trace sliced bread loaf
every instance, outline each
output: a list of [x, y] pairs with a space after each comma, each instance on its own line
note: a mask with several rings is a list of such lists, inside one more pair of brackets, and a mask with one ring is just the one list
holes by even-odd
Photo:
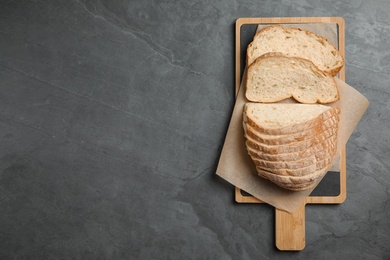
[[344, 59], [336, 47], [330, 44], [328, 40], [309, 31], [296, 28], [285, 28], [278, 25], [263, 28], [255, 35], [253, 40], [249, 45], [247, 49], [247, 66], [251, 65], [257, 58], [266, 53], [273, 52], [280, 52], [287, 56], [300, 57], [310, 60], [319, 68], [323, 71], [335, 76], [344, 65]]
[[270, 56], [260, 56], [249, 66], [247, 74], [246, 89], [246, 96], [248, 100], [255, 102], [264, 102], [266, 103], [275, 102], [292, 97], [299, 102], [304, 103], [330, 103], [339, 100], [339, 93], [337, 85], [335, 81], [331, 75], [323, 72], [309, 60], [297, 57], [290, 57], [283, 55], [272, 55]]
[[244, 124], [247, 150], [256, 167], [258, 175], [271, 181], [283, 188], [293, 190], [303, 190], [311, 188], [319, 178], [323, 176], [331, 165], [337, 149], [337, 137], [339, 117], [340, 110], [338, 108], [314, 104], [310, 105], [300, 104], [288, 104], [284, 103], [270, 104], [249, 103], [245, 105], [244, 114]]

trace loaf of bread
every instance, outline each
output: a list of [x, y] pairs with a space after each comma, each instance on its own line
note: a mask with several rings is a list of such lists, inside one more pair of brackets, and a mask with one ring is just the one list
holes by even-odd
[[296, 57], [301, 57], [312, 61], [320, 70], [335, 76], [344, 65], [344, 59], [336, 47], [331, 44], [326, 38], [316, 35], [315, 33], [297, 28], [285, 28], [279, 25], [276, 25], [263, 28], [255, 35], [253, 40], [249, 45], [247, 49], [247, 66], [249, 67], [256, 59], [264, 54], [272, 52], [280, 52], [287, 56]]
[[340, 110], [336, 107], [314, 104], [278, 103], [274, 104], [252, 103], [247, 103], [244, 108], [243, 122], [245, 133], [247, 151], [256, 167], [259, 176], [267, 179], [283, 188], [291, 190], [301, 190], [308, 189], [313, 186], [318, 179], [324, 176], [331, 165], [337, 149], [337, 134]]
[[267, 102], [265, 103], [275, 102], [292, 97], [299, 102], [304, 103], [330, 103], [339, 100], [339, 93], [337, 85], [332, 76], [320, 70], [312, 61], [297, 57], [290, 57], [279, 54], [269, 54], [258, 57], [248, 68], [246, 86], [246, 96], [248, 100], [255, 102]]

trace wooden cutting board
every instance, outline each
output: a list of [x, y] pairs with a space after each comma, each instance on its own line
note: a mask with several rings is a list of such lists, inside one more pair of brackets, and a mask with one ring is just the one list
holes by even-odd
[[[276, 247], [280, 250], [303, 250], [305, 246], [305, 204], [341, 204], [346, 198], [346, 151], [345, 146], [341, 153], [340, 164], [340, 171], [338, 175], [335, 175], [339, 180], [340, 189], [338, 195], [311, 195], [306, 199], [306, 203], [294, 213], [289, 213], [275, 208], [275, 240]], [[340, 17], [284, 17], [282, 18], [239, 18], [236, 22], [236, 58], [235, 67], [236, 65], [235, 85], [237, 94], [240, 87], [243, 69], [242, 51], [246, 49], [247, 44], [241, 41], [241, 34], [242, 26], [249, 25], [296, 24], [306, 24], [331, 23], [337, 25], [338, 47], [341, 53], [345, 58], [345, 28], [344, 19]], [[235, 192], [236, 203], [263, 203], [262, 201], [248, 194], [244, 194], [240, 189], [236, 187]], [[341, 80], [345, 81], [345, 65], [337, 75]], [[326, 175], [334, 174], [330, 172]]]

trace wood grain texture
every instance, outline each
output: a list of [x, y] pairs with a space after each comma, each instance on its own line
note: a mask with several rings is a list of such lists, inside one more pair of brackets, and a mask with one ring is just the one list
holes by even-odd
[[305, 247], [305, 205], [302, 205], [297, 211], [293, 213], [289, 213], [284, 211], [278, 210], [275, 211], [275, 241], [276, 247], [280, 250], [292, 250], [290, 251], [303, 250]]

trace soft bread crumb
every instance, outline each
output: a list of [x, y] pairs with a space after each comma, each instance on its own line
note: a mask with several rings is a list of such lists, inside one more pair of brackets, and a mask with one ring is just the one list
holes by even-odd
[[246, 96], [250, 101], [259, 102], [267, 102], [265, 103], [276, 102], [291, 97], [302, 103], [330, 103], [339, 99], [339, 92], [335, 81], [332, 76], [319, 70], [311, 61], [305, 59], [294, 57], [289, 57], [277, 54], [278, 55], [265, 56], [259, 57], [248, 69], [246, 88]]

